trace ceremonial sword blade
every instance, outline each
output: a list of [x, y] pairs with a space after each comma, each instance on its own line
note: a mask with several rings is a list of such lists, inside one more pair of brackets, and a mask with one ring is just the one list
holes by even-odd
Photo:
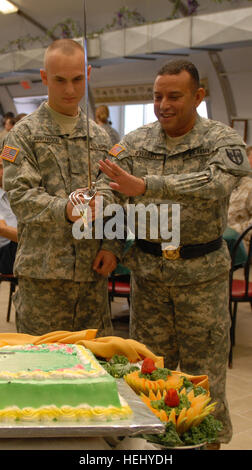
[[84, 32], [83, 41], [85, 57], [85, 107], [86, 121], [87, 143], [88, 165], [88, 188], [90, 191], [92, 186], [91, 175], [91, 161], [90, 152], [89, 119], [89, 100], [88, 79], [88, 63], [87, 42], [87, 31], [86, 10], [86, 2], [87, 1], [83, 0], [84, 16]]

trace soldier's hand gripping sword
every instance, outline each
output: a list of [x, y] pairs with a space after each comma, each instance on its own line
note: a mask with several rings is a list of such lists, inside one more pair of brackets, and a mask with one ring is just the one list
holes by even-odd
[[85, 0], [83, 0], [84, 2], [83, 6], [84, 10], [84, 31], [83, 40], [85, 59], [85, 107], [86, 121], [87, 143], [88, 169], [88, 188], [78, 189], [74, 191], [70, 194], [69, 198], [73, 206], [77, 206], [79, 212], [83, 220], [84, 224], [87, 224], [87, 206], [95, 196], [97, 192], [95, 188], [95, 183], [92, 182], [91, 175], [91, 163], [90, 150], [89, 127], [89, 101], [88, 78], [88, 65], [87, 42], [87, 36], [86, 7]]

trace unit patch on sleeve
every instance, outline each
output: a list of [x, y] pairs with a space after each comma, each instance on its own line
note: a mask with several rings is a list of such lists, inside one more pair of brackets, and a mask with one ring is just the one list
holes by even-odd
[[9, 161], [13, 163], [15, 160], [19, 152], [19, 149], [14, 147], [12, 147], [5, 145], [2, 151], [1, 158], [5, 160]]
[[117, 144], [113, 146], [109, 152], [109, 154], [115, 157], [119, 157], [118, 156], [121, 152], [125, 150], [126, 149], [122, 146], [118, 144]]
[[233, 163], [237, 165], [241, 165], [242, 164], [244, 159], [242, 154], [241, 149], [226, 149], [226, 152], [228, 157]]

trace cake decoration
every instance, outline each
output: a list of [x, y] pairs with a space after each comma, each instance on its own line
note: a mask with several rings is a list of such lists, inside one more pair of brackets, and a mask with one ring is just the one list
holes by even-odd
[[179, 371], [171, 371], [165, 368], [159, 368], [149, 361], [143, 361], [141, 369], [132, 372], [124, 376], [125, 380], [154, 414], [165, 424], [165, 433], [158, 435], [143, 435], [144, 438], [151, 442], [170, 448], [175, 447], [191, 446], [215, 442], [222, 427], [222, 423], [214, 417], [212, 413], [215, 409], [217, 402], [211, 402], [208, 379], [207, 375], [201, 376], [192, 376]]

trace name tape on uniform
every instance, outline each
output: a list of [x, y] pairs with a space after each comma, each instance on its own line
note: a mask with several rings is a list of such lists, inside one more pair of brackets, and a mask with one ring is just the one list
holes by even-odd
[[109, 152], [109, 154], [115, 157], [117, 157], [121, 152], [125, 150], [126, 149], [122, 146], [118, 144], [117, 144], [113, 146]]
[[5, 160], [9, 161], [13, 163], [15, 160], [18, 154], [20, 149], [13, 147], [12, 147], [5, 145], [2, 151], [1, 158]]

